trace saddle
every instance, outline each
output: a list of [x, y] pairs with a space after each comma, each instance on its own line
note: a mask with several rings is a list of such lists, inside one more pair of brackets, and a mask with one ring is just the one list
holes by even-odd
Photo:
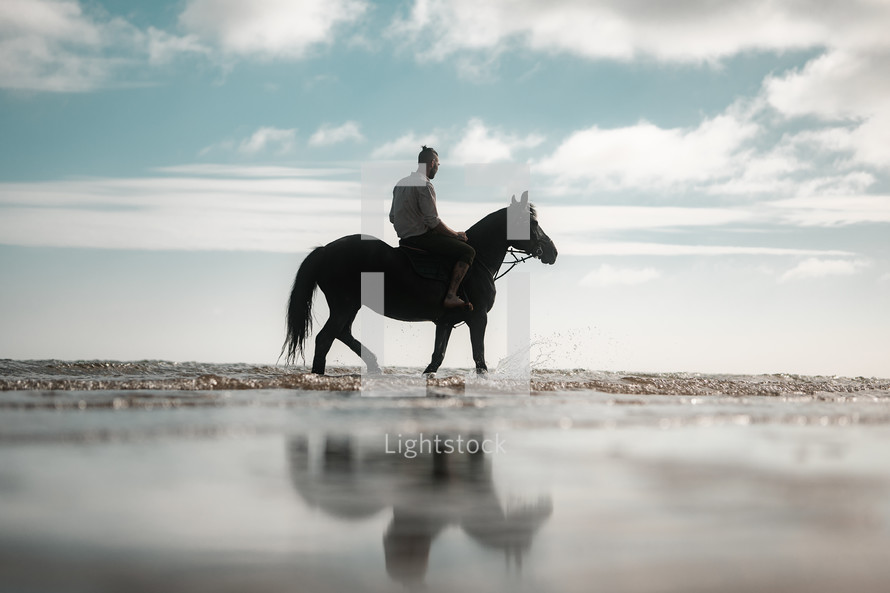
[[445, 257], [416, 247], [404, 245], [399, 245], [398, 249], [406, 255], [414, 271], [421, 277], [433, 280], [445, 282], [447, 284], [450, 280], [454, 264], [453, 260]]

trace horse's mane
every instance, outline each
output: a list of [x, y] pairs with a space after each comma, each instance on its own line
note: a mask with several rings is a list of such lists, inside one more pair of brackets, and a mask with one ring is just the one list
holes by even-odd
[[[518, 206], [518, 202], [516, 204], [506, 207], [500, 209], [490, 213], [469, 228], [468, 230], [476, 230], [480, 227], [486, 227], [491, 219], [500, 216], [506, 217], [506, 212], [509, 208]], [[535, 205], [531, 203], [528, 203], [528, 207], [531, 220], [537, 221], [537, 211]]]

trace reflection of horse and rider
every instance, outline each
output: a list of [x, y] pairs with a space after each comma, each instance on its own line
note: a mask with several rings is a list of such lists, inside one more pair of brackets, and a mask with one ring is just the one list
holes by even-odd
[[[522, 556], [528, 550], [537, 531], [552, 513], [550, 497], [533, 497], [523, 504], [504, 504], [498, 495], [492, 476], [490, 459], [479, 449], [477, 453], [449, 454], [433, 450], [412, 459], [401, 455], [387, 454], [379, 442], [363, 441], [356, 437], [327, 434], [320, 441], [301, 436], [291, 439], [287, 448], [292, 483], [301, 497], [310, 507], [317, 508], [340, 520], [354, 521], [372, 517], [386, 508], [392, 507], [392, 518], [383, 536], [384, 563], [391, 578], [408, 586], [419, 586], [425, 579], [432, 545], [437, 536], [449, 526], [457, 525], [474, 541], [486, 548], [502, 550], [507, 559], [521, 566]], [[482, 442], [481, 434], [469, 437]], [[444, 441], [452, 436], [442, 435]]]
[[[382, 241], [357, 234], [343, 237], [313, 250], [302, 262], [295, 278], [288, 305], [286, 339], [282, 351], [289, 363], [302, 354], [311, 331], [313, 297], [316, 287], [324, 293], [331, 314], [316, 336], [312, 372], [324, 375], [327, 355], [334, 341], [339, 340], [364, 360], [370, 372], [380, 372], [376, 356], [365, 348], [352, 334], [352, 324], [362, 304], [362, 273], [383, 273], [383, 300], [364, 304], [387, 317], [403, 321], [433, 321], [437, 325], [433, 355], [424, 373], [435, 373], [442, 363], [452, 329], [463, 321], [468, 325], [476, 371], [486, 373], [484, 342], [488, 314], [496, 299], [495, 279], [509, 249], [539, 259], [546, 264], [555, 264], [558, 249], [539, 225], [536, 212], [525, 191], [519, 201], [513, 198], [509, 206], [493, 212], [463, 232], [454, 231], [439, 219], [435, 191], [431, 181], [439, 169], [439, 159], [435, 149], [423, 147], [418, 157], [418, 169], [395, 186], [390, 217], [400, 238], [400, 248], [394, 248]], [[447, 272], [444, 278], [438, 277], [434, 263], [431, 271], [423, 271], [417, 259], [420, 250], [443, 259]]]

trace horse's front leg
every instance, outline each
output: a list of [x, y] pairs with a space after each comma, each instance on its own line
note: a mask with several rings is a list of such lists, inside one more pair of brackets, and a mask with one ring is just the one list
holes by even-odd
[[477, 373], [482, 374], [487, 373], [487, 367], [485, 361], [484, 344], [484, 340], [487, 323], [487, 313], [477, 313], [467, 320], [467, 324], [469, 328], [473, 355]]
[[435, 373], [441, 365], [444, 359], [445, 352], [453, 327], [450, 323], [443, 323], [441, 322], [436, 324], [436, 333], [434, 347], [434, 351], [430, 363], [424, 371], [423, 374]]

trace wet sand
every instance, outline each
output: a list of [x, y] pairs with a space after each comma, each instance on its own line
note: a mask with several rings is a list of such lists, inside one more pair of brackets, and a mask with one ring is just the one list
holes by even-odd
[[[886, 591], [890, 585], [890, 402], [884, 393], [742, 396], [622, 395], [587, 391], [538, 393], [528, 396], [464, 386], [457, 393], [444, 382], [426, 395], [274, 390], [140, 393], [148, 405], [10, 407], [0, 412], [0, 583], [8, 591], [486, 591]], [[135, 401], [133, 392], [72, 392], [22, 396], [29, 401]], [[489, 452], [467, 451], [470, 441]]]

